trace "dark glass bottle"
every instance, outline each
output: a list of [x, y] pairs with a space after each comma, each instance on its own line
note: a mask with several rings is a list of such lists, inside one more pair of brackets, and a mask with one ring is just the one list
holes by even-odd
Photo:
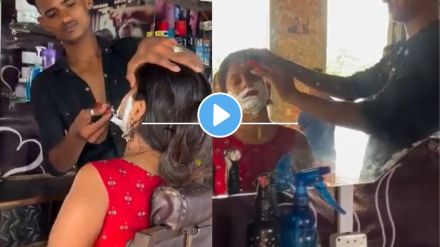
[[229, 170], [227, 185], [229, 195], [236, 194], [240, 192], [240, 183], [239, 170], [239, 166], [238, 161], [231, 161], [231, 166]]
[[275, 204], [273, 199], [274, 194], [267, 175], [262, 176], [258, 177], [257, 181], [258, 181], [257, 193], [255, 205], [256, 209], [254, 219], [249, 222], [247, 229], [247, 247], [280, 247], [280, 233], [281, 231], [279, 223], [275, 216]]

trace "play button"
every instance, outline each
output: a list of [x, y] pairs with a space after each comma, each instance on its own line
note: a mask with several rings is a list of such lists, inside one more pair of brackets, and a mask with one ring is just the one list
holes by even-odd
[[219, 138], [226, 137], [233, 134], [238, 128], [241, 123], [242, 119], [242, 111], [238, 102], [231, 96], [227, 94], [223, 93], [215, 93], [205, 98], [200, 105], [198, 111], [198, 120], [200, 125], [205, 132], [210, 136]]
[[226, 120], [230, 117], [230, 114], [216, 104], [214, 104], [213, 113], [213, 126], [215, 127]]

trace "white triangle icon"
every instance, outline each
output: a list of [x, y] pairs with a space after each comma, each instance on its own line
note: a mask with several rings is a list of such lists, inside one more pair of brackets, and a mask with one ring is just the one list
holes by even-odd
[[230, 114], [216, 104], [214, 104], [213, 107], [213, 126], [215, 127], [220, 124], [226, 120], [230, 117]]

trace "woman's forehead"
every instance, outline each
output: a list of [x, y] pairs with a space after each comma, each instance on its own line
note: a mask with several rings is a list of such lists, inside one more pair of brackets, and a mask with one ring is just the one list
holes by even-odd
[[251, 69], [257, 66], [256, 64], [258, 64], [258, 61], [255, 60], [250, 58], [243, 57], [232, 60], [231, 61], [229, 65], [228, 72], [228, 74], [230, 74], [232, 70], [232, 72], [242, 71], [246, 71]]

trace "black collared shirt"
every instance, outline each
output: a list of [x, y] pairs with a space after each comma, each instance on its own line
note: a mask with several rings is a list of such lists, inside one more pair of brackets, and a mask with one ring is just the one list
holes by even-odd
[[406, 41], [396, 47], [390, 55], [388, 59], [382, 61], [380, 65], [382, 73], [376, 74], [373, 78], [386, 80], [386, 84], [379, 92], [362, 103], [362, 112], [368, 120], [368, 125], [372, 133], [380, 136], [389, 141], [398, 145], [406, 145], [410, 143], [426, 137], [438, 130], [439, 126], [439, 22], [435, 21], [430, 25], [423, 29]]
[[[70, 69], [64, 57], [60, 57], [55, 64], [41, 73], [38, 77], [34, 79], [32, 86], [32, 104], [35, 117], [38, 124], [44, 150], [46, 154], [64, 138], [65, 134], [76, 117], [82, 109], [92, 108], [96, 103], [92, 92], [86, 83]], [[129, 90], [129, 84], [126, 78], [126, 70], [128, 61], [135, 53], [139, 40], [130, 38], [126, 38], [114, 41], [107, 41], [98, 37], [98, 41], [102, 51], [102, 62], [104, 74], [106, 95], [107, 101], [116, 108], [120, 103], [123, 97]], [[82, 152], [77, 162], [79, 166], [91, 161], [119, 157], [122, 155], [125, 146], [122, 138], [120, 129], [115, 125], [110, 122], [109, 131], [106, 139], [103, 143], [96, 145], [87, 143]]]
[[368, 129], [371, 134], [369, 146], [365, 158], [368, 165], [376, 165], [387, 160], [393, 152], [409, 146], [410, 144], [428, 137], [439, 129], [439, 22], [435, 21], [404, 42], [396, 46], [388, 57], [384, 59], [370, 71], [362, 76], [377, 81], [384, 85], [379, 92], [360, 103], [362, 113], [365, 117]]

